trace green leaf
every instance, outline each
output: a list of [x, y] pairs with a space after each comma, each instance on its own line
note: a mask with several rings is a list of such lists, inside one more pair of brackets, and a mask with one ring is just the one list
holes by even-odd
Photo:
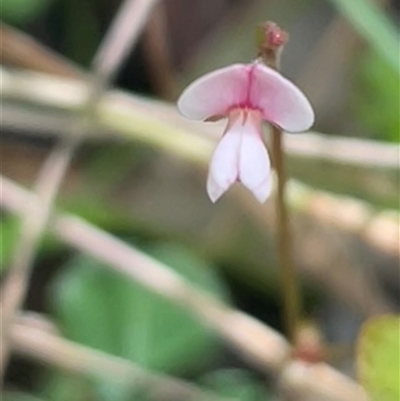
[[398, 73], [399, 71], [399, 34], [394, 25], [377, 4], [371, 0], [330, 0], [336, 7], [349, 21], [359, 33]]
[[237, 369], [226, 369], [213, 372], [203, 377], [200, 383], [222, 396], [231, 397], [235, 400], [240, 401], [267, 401], [269, 400], [262, 385], [258, 382], [248, 372]]
[[94, 398], [93, 390], [90, 386], [89, 380], [73, 374], [60, 374], [56, 371], [51, 371], [49, 377], [46, 378], [46, 385], [44, 391], [44, 395], [48, 401], [71, 401], [71, 394], [73, 394], [74, 401], [85, 401]]
[[375, 51], [369, 51], [361, 61], [361, 71], [357, 68], [357, 90], [354, 91], [354, 98], [351, 102], [354, 106], [358, 116], [365, 124], [365, 130], [369, 130], [369, 135], [373, 134], [375, 139], [399, 142], [400, 138], [399, 89], [400, 87], [400, 76], [398, 72], [393, 70]]
[[1, 0], [1, 18], [8, 22], [12, 22], [22, 24], [26, 23], [35, 18], [42, 12], [46, 9], [46, 7], [50, 4], [51, 0]]
[[0, 270], [4, 269], [10, 261], [14, 247], [15, 242], [17, 238], [19, 229], [19, 219], [13, 216], [4, 216], [0, 221]]
[[361, 381], [371, 397], [372, 401], [398, 401], [400, 398], [400, 360], [400, 318], [397, 316], [391, 316], [387, 315], [369, 320], [364, 326], [362, 330], [358, 345], [358, 372]]
[[[132, 282], [94, 260], [84, 256], [78, 256], [68, 264], [62, 273], [57, 278], [52, 289], [52, 302], [62, 330], [67, 338], [137, 363], [146, 368], [173, 372], [191, 369], [206, 361], [215, 350], [214, 343], [214, 336], [189, 313]], [[169, 244], [155, 247], [151, 250], [155, 256], [169, 264], [182, 275], [196, 285], [221, 296], [223, 289], [212, 268], [183, 248]], [[104, 400], [115, 400], [115, 388], [109, 387], [107, 391], [102, 391]]]
[[[0, 221], [0, 271], [8, 267], [12, 258], [16, 243], [18, 240], [20, 232], [20, 218], [16, 216], [6, 215]], [[38, 257], [53, 255], [60, 251], [63, 245], [52, 236], [46, 233], [45, 237], [43, 238], [37, 251]]]

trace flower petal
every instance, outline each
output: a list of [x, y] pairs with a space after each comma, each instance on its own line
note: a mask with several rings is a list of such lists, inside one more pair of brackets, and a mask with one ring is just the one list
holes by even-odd
[[255, 107], [260, 108], [264, 119], [282, 128], [283, 130], [291, 132], [300, 132], [308, 129], [314, 124], [314, 113], [311, 105], [306, 97], [301, 90], [290, 81], [274, 70], [258, 62], [254, 67], [251, 80], [250, 99], [251, 104]]
[[204, 120], [213, 116], [225, 116], [231, 107], [237, 106], [244, 102], [247, 96], [247, 91], [249, 80], [249, 73], [253, 66], [243, 64], [236, 64], [231, 66], [216, 70], [203, 76], [196, 80], [186, 88], [180, 97], [177, 104], [181, 114], [187, 118], [195, 120]]
[[229, 123], [226, 132], [218, 144], [213, 154], [210, 165], [207, 183], [207, 192], [212, 202], [216, 202], [220, 197], [238, 178], [238, 161], [241, 138], [241, 131], [236, 129], [230, 129], [230, 125]]
[[265, 202], [270, 194], [272, 186], [272, 181], [270, 163], [269, 157], [261, 136], [261, 117], [253, 113], [249, 113], [246, 121], [243, 126], [241, 140], [239, 159], [239, 181], [248, 188], [261, 203]]

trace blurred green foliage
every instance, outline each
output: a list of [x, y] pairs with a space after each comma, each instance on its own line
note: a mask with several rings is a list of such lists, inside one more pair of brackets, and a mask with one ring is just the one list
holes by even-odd
[[356, 73], [357, 91], [355, 92], [353, 101], [355, 112], [365, 126], [364, 137], [366, 133], [378, 140], [383, 140], [396, 142], [400, 142], [400, 114], [399, 110], [400, 104], [400, 76], [399, 72], [392, 69], [379, 54], [374, 51], [369, 51], [358, 66]]
[[372, 0], [330, 0], [345, 17], [359, 34], [370, 46], [361, 62], [357, 63], [355, 73], [356, 90], [351, 100], [352, 107], [360, 121], [364, 124], [363, 137], [367, 136], [375, 139], [396, 142], [400, 142], [400, 115], [399, 111], [400, 103], [400, 80], [399, 31], [380, 5]]
[[112, 193], [113, 189], [127, 177], [133, 171], [139, 174], [142, 166], [146, 168], [148, 160], [157, 155], [156, 151], [146, 144], [127, 142], [111, 142], [109, 143], [93, 146], [89, 149], [90, 153], [90, 157], [86, 157], [85, 180], [86, 185], [92, 189], [94, 185], [97, 191], [102, 191]]
[[50, 4], [53, 0], [1, 0], [1, 18], [8, 22], [17, 24], [22, 25], [26, 23], [39, 16]]
[[358, 346], [358, 366], [360, 379], [372, 398], [372, 401], [398, 401], [400, 397], [400, 318], [397, 316], [381, 316], [368, 321], [362, 330]]
[[19, 219], [14, 216], [8, 215], [6, 216], [2, 216], [0, 220], [0, 271], [6, 268], [11, 259], [15, 241], [17, 238], [19, 230]]
[[[146, 368], [163, 371], [185, 373], [206, 363], [216, 350], [214, 336], [189, 313], [132, 282], [122, 277], [117, 273], [104, 267], [101, 263], [84, 256], [79, 256], [71, 260], [56, 279], [50, 295], [61, 330], [67, 338], [117, 356], [121, 356]], [[206, 264], [182, 247], [171, 244], [162, 244], [151, 247], [150, 253], [171, 266], [195, 285], [220, 297], [226, 298], [224, 288], [214, 271], [213, 267]], [[96, 390], [101, 396], [100, 400], [130, 400], [130, 390], [97, 381]], [[52, 382], [52, 388], [60, 391], [72, 383], [76, 387], [76, 378], [68, 379], [60, 377], [62, 384], [56, 385]], [[54, 393], [51, 399], [60, 399]]]
[[97, 400], [93, 383], [90, 379], [77, 375], [65, 372], [50, 371], [45, 380], [43, 395], [46, 401], [71, 401], [71, 395], [73, 394], [74, 401]]
[[63, 10], [62, 16], [63, 42], [63, 49], [66, 56], [75, 62], [85, 67], [89, 67], [96, 49], [101, 39], [100, 24], [99, 17], [96, 12], [95, 5], [99, 3], [99, 0], [87, 0], [83, 1], [77, 0], [63, 0], [62, 6]]
[[[132, 221], [123, 213], [120, 214], [104, 202], [98, 198], [94, 201], [93, 197], [88, 198], [84, 196], [65, 200], [61, 204], [68, 210], [109, 231], [113, 231], [117, 228], [120, 230], [126, 230], [131, 229]], [[16, 241], [18, 240], [20, 232], [20, 220], [17, 216], [9, 215], [4, 215], [0, 220], [0, 271], [7, 268], [11, 260]], [[44, 236], [38, 249], [39, 258], [45, 255], [56, 254], [65, 248], [53, 235], [48, 234]]]
[[399, 74], [399, 35], [394, 25], [381, 8], [374, 0], [330, 0], [337, 8], [349, 21], [362, 37], [364, 37], [374, 50]]
[[215, 371], [208, 374], [201, 379], [200, 383], [213, 390], [222, 396], [231, 397], [238, 401], [267, 401], [271, 398], [265, 393], [265, 389], [247, 372], [239, 369], [226, 369], [224, 370]]
[[[95, 6], [100, 0], [87, 0], [83, 1], [77, 0], [58, 0], [61, 12], [59, 21], [54, 29], [61, 32], [62, 41], [61, 45], [64, 55], [76, 62], [88, 68], [101, 37], [99, 20], [95, 10]], [[55, 0], [1, 0], [1, 17], [5, 22], [19, 26], [25, 26], [31, 22], [36, 20], [47, 11]]]
[[28, 394], [18, 393], [14, 393], [11, 392], [7, 393], [3, 393], [2, 396], [1, 400], [4, 401], [45, 401], [42, 399]]

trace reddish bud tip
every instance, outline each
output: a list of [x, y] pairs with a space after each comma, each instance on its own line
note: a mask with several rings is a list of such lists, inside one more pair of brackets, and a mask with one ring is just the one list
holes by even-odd
[[285, 45], [288, 39], [288, 33], [280, 28], [276, 23], [269, 21], [263, 25], [265, 37], [265, 44], [267, 48], [274, 49], [281, 47]]

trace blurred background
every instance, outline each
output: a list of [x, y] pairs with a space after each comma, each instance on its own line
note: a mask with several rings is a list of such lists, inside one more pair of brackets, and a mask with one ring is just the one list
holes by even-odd
[[[117, 75], [113, 86], [104, 96], [90, 130], [78, 148], [58, 194], [56, 208], [74, 214], [162, 262], [205, 292], [283, 332], [282, 295], [276, 245], [274, 201], [260, 205], [242, 188], [236, 187], [214, 205], [208, 200], [205, 187], [208, 160], [214, 142], [224, 128], [220, 123], [191, 123], [179, 116], [173, 103], [191, 80], [217, 67], [254, 60], [256, 54], [255, 31], [258, 24], [272, 19], [291, 34], [282, 59], [282, 73], [296, 83], [307, 95], [315, 109], [316, 122], [311, 133], [285, 136], [289, 180], [288, 195], [295, 262], [302, 288], [303, 314], [312, 334], [304, 340], [311, 348], [311, 361], [325, 360], [348, 376], [357, 377], [355, 347], [362, 323], [373, 316], [399, 312], [399, 107], [399, 5], [398, 1], [292, 0], [160, 0], [149, 16], [138, 42]], [[125, 359], [149, 371], [178, 377], [221, 395], [241, 401], [284, 400], [273, 378], [240, 357], [237, 351], [191, 313], [118, 274], [103, 263], [63, 243], [52, 234], [46, 233], [38, 248], [24, 305], [26, 323], [99, 351]], [[98, 47], [121, 3], [117, 0], [2, 0], [1, 51], [2, 103], [1, 175], [25, 187], [32, 188], [40, 168], [57, 141], [69, 134], [71, 124], [83, 109], [84, 81]], [[93, 372], [42, 363], [23, 350], [13, 352], [4, 379], [4, 401], [179, 400], [167, 392], [151, 396], [146, 386], [120, 385]], [[3, 284], [20, 236], [20, 220], [11, 204], [2, 204], [0, 261]]]

